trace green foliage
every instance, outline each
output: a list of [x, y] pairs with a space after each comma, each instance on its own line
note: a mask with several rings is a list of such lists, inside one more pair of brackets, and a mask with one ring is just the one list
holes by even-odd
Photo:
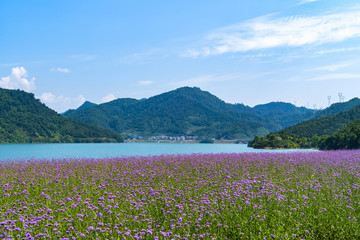
[[276, 133], [271, 133], [264, 137], [256, 137], [251, 141], [250, 141], [248, 146], [255, 148], [306, 148], [335, 149], [351, 149], [360, 148], [360, 120], [355, 120], [360, 118], [360, 99], [355, 98], [345, 103], [337, 103], [324, 110], [317, 112], [315, 118], [305, 121]]
[[[331, 135], [335, 133], [345, 126], [349, 123], [359, 118], [360, 118], [360, 105], [357, 105], [350, 110], [346, 110], [336, 114], [313, 119], [309, 120], [287, 128], [281, 131], [287, 135], [291, 135], [291, 134], [303, 137], [310, 138], [315, 135], [321, 136], [326, 135]], [[338, 111], [341, 105], [336, 105]]]
[[251, 147], [255, 148], [284, 149], [288, 149], [309, 148], [318, 148], [320, 143], [324, 137], [322, 138], [321, 138], [316, 135], [315, 135], [311, 138], [307, 138], [294, 135], [287, 135], [281, 132], [279, 133], [271, 133], [264, 137], [260, 137], [256, 136], [253, 140], [249, 142], [248, 146]]
[[317, 110], [309, 109], [302, 107], [297, 107], [293, 104], [281, 102], [273, 102], [266, 104], [258, 105], [253, 108], [254, 113], [270, 121], [277, 123], [279, 127], [276, 131], [283, 129], [289, 126], [294, 125], [300, 122], [313, 118], [317, 112]]
[[318, 118], [333, 115], [337, 114], [344, 111], [349, 110], [359, 105], [360, 105], [360, 99], [358, 98], [353, 98], [347, 102], [339, 103], [335, 103], [333, 104], [329, 107], [321, 111], [317, 112], [315, 117]]
[[82, 123], [76, 120], [71, 120], [63, 117], [47, 107], [43, 104], [31, 94], [18, 90], [12, 90], [0, 89], [0, 143], [21, 143], [70, 142], [122, 142], [121, 136], [108, 130]]
[[196, 88], [185, 87], [140, 101], [133, 99], [118, 99], [108, 103], [100, 104], [100, 105], [65, 113], [64, 116], [76, 119], [94, 125], [104, 127], [123, 134], [144, 136], [165, 135], [176, 136], [185, 135], [196, 135], [202, 138], [234, 138], [250, 139], [257, 134], [266, 134], [270, 131], [264, 130], [263, 124], [264, 120], [253, 114], [243, 113], [237, 110], [231, 105], [226, 103], [209, 93]]
[[278, 111], [286, 112], [280, 118], [289, 118], [289, 116], [296, 116], [294, 121], [300, 121], [313, 115], [315, 111], [302, 108], [297, 108], [290, 104], [292, 109], [278, 110], [274, 109], [284, 107], [280, 104], [269, 104], [273, 118], [269, 119], [265, 113], [266, 109], [259, 107], [255, 110], [242, 104], [232, 105], [226, 103], [215, 96], [198, 88], [183, 87], [173, 91], [142, 100], [128, 99], [118, 99], [111, 102], [76, 110], [68, 111], [63, 115], [67, 117], [77, 119], [90, 124], [103, 127], [129, 136], [136, 135], [144, 136], [165, 135], [177, 136], [182, 135], [196, 135], [201, 138], [232, 139], [252, 139], [255, 135], [264, 136], [271, 131], [277, 131], [283, 128], [287, 124], [291, 124], [289, 120], [284, 120], [285, 123], [273, 120], [275, 117], [280, 115]]
[[360, 119], [357, 119], [357, 120], [349, 124], [335, 134], [331, 136], [329, 136], [323, 139], [319, 144], [319, 148], [325, 150], [335, 149], [333, 150], [342, 149], [359, 149], [360, 147]]
[[87, 101], [85, 101], [81, 106], [77, 108], [77, 110], [82, 109], [84, 109], [90, 107], [97, 106], [97, 104]]
[[311, 138], [307, 138], [295, 135], [288, 135], [283, 132], [275, 133], [271, 133], [264, 137], [256, 137], [251, 141], [249, 142], [248, 146], [255, 148], [318, 148], [322, 150], [328, 150], [351, 149], [360, 149], [360, 118], [350, 123], [340, 130], [334, 134], [330, 136], [324, 135], [320, 137], [316, 135], [312, 136]]

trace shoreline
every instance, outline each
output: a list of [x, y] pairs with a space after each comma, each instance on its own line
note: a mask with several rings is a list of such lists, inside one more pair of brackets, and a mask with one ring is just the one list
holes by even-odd
[[240, 141], [238, 140], [214, 140], [214, 142], [212, 143], [200, 143], [200, 141], [190, 140], [179, 141], [161, 140], [124, 140], [124, 143], [176, 143], [195, 144], [246, 144], [249, 142], [245, 140]]

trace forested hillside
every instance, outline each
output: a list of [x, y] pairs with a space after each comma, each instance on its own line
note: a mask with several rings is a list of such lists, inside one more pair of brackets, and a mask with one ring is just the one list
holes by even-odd
[[258, 105], [253, 108], [254, 113], [270, 121], [274, 121], [280, 125], [280, 130], [306, 120], [313, 118], [318, 111], [316, 110], [310, 109], [303, 107], [297, 107], [293, 104], [281, 102], [272, 102], [270, 103]]
[[198, 136], [202, 138], [231, 139], [252, 139], [255, 135], [263, 136], [272, 131], [278, 131], [289, 125], [297, 123], [313, 117], [317, 111], [309, 109], [296, 107], [292, 104], [279, 102], [259, 105], [252, 108], [243, 104], [228, 104], [208, 92], [203, 91], [198, 88], [183, 87], [178, 89], [155, 96], [148, 99], [139, 100], [133, 99], [119, 99], [106, 103], [67, 111], [64, 116], [80, 120], [90, 124], [110, 129], [122, 134], [132, 136], [149, 136], [160, 135], [175, 136], [179, 135], [188, 136]]
[[360, 104], [350, 109], [336, 114], [318, 118], [312, 119], [298, 124], [287, 128], [281, 131], [285, 134], [289, 135], [293, 134], [301, 137], [305, 137], [310, 138], [315, 135], [321, 136], [324, 135], [331, 135], [339, 130], [349, 123], [359, 118], [360, 118]]
[[343, 149], [356, 149], [360, 148], [360, 119], [358, 119], [353, 122], [350, 123], [345, 127], [332, 136], [327, 137], [320, 142], [319, 147], [320, 149], [327, 150], [334, 149], [332, 150]]
[[129, 99], [119, 99], [106, 103], [74, 111], [69, 111], [64, 114], [67, 117], [80, 120], [93, 125], [104, 127], [125, 135], [138, 135], [143, 136], [166, 135], [172, 136], [185, 135], [199, 136], [203, 138], [249, 139], [257, 135], [266, 135], [270, 131], [267, 129], [277, 129], [275, 125], [252, 113], [238, 111], [228, 104], [207, 92], [201, 90], [197, 88], [184, 87], [176, 90], [152, 97], [144, 100]]
[[44, 105], [37, 99], [35, 99], [33, 94], [18, 90], [9, 90], [0, 88], [0, 143], [20, 143], [43, 142], [122, 142], [122, 137], [118, 134], [103, 128], [96, 127], [74, 120], [68, 119], [58, 114]]
[[317, 113], [317, 118], [312, 119], [284, 129], [276, 133], [271, 133], [264, 137], [256, 137], [248, 143], [250, 147], [259, 148], [309, 148], [332, 149], [353, 149], [359, 147], [359, 140], [360, 136], [358, 131], [360, 123], [360, 101], [357, 97], [347, 102], [334, 104], [328, 108]]

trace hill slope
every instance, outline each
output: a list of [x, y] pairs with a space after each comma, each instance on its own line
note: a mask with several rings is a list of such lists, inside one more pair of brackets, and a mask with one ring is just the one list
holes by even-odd
[[271, 103], [259, 105], [255, 106], [253, 109], [256, 114], [265, 118], [270, 119], [274, 121], [280, 125], [282, 129], [287, 127], [309, 119], [314, 117], [317, 111], [318, 110], [308, 109], [304, 107], [297, 107], [293, 104], [281, 102], [271, 102]]
[[77, 108], [77, 110], [82, 109], [83, 109], [90, 107], [98, 105], [97, 104], [87, 101], [85, 101], [81, 106]]
[[346, 102], [339, 103], [335, 103], [333, 104], [329, 107], [316, 113], [315, 118], [317, 118], [329, 116], [337, 114], [347, 110], [349, 110], [359, 105], [360, 105], [360, 99], [358, 98], [354, 98]]
[[165, 135], [169, 136], [184, 135], [198, 136], [202, 138], [250, 139], [257, 135], [263, 136], [272, 131], [278, 131], [291, 124], [299, 122], [312, 117], [316, 111], [304, 108], [298, 108], [291, 104], [287, 103], [274, 103], [259, 105], [253, 108], [240, 104], [228, 104], [208, 92], [203, 91], [198, 88], [184, 87], [149, 98], [140, 100], [132, 99], [118, 99], [111, 102], [89, 107], [84, 109], [72, 110], [65, 113], [64, 116], [77, 119], [95, 125], [111, 129], [117, 132], [132, 136], [136, 135], [145, 136]]
[[270, 103], [258, 105], [252, 108], [248, 106], [241, 104], [234, 104], [233, 107], [242, 112], [248, 112], [256, 115], [267, 121], [272, 123], [276, 128], [270, 131], [278, 131], [301, 122], [315, 117], [318, 110], [308, 109], [304, 107], [297, 107], [291, 103], [279, 102], [270, 102]]
[[64, 114], [67, 117], [78, 119], [87, 123], [111, 129], [117, 132], [129, 135], [153, 136], [158, 135], [166, 135], [170, 136], [185, 135], [199, 136], [205, 138], [249, 139], [257, 135], [265, 135], [269, 133], [269, 129], [276, 129], [277, 126], [252, 113], [238, 111], [231, 105], [224, 102], [210, 93], [203, 91], [198, 88], [184, 87], [143, 100], [127, 99], [118, 99], [111, 102], [102, 104], [84, 109], [68, 112]]
[[33, 94], [18, 90], [9, 90], [0, 88], [0, 143], [18, 143], [41, 142], [121, 142], [122, 139], [120, 135], [108, 130], [88, 125], [75, 120], [68, 119], [58, 114], [44, 105], [39, 100], [35, 99]]
[[309, 138], [315, 135], [321, 136], [324, 135], [331, 135], [338, 131], [349, 123], [359, 118], [360, 118], [360, 104], [350, 109], [336, 114], [318, 118], [312, 119], [298, 124], [287, 128], [281, 131], [285, 134], [289, 135], [293, 134], [301, 137], [305, 137]]
[[358, 129], [360, 125], [360, 100], [355, 98], [345, 103], [337, 103], [324, 110], [320, 111], [316, 114], [316, 118], [296, 124], [276, 133], [271, 133], [264, 137], [257, 137], [248, 143], [250, 147], [259, 148], [309, 148], [311, 147], [323, 149], [348, 149], [357, 148], [360, 146], [359, 137], [360, 137]]
[[360, 119], [357, 119], [347, 125], [335, 134], [322, 140], [319, 145], [319, 148], [323, 150], [327, 150], [334, 149], [334, 150], [341, 149], [359, 149], [360, 147]]

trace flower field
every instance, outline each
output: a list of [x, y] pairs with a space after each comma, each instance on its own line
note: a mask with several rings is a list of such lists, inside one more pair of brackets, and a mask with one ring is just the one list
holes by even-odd
[[360, 239], [360, 151], [319, 152], [218, 154], [166, 155], [150, 157], [133, 157], [98, 159], [69, 159], [47, 160], [10, 161], [0, 163], [0, 239], [195, 239]]

